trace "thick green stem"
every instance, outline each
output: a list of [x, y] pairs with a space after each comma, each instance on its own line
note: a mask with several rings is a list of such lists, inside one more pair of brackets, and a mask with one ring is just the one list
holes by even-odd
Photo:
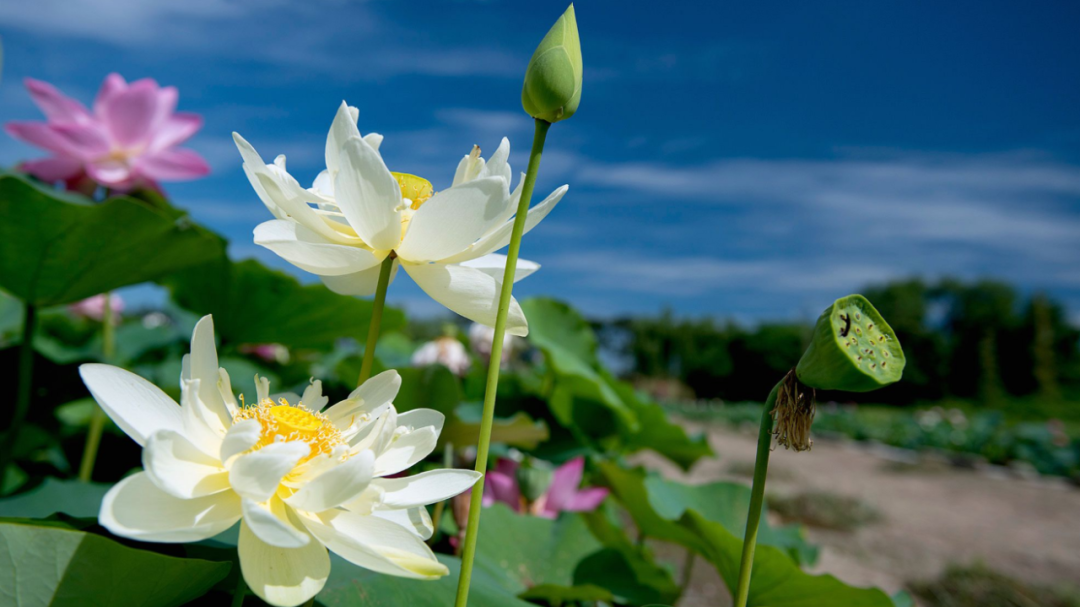
[[34, 359], [33, 339], [37, 322], [37, 311], [35, 306], [26, 303], [24, 311], [22, 342], [20, 347], [18, 367], [19, 378], [15, 408], [10, 427], [0, 447], [0, 483], [5, 478], [8, 466], [11, 462], [15, 443], [29, 409], [29, 405], [32, 394], [33, 365]]
[[[534, 138], [527, 170], [513, 226], [502, 284], [490, 356], [482, 419], [476, 459], [475, 470], [482, 474], [486, 473], [504, 339], [521, 240], [547, 133], [551, 123], [537, 119], [535, 123]], [[484, 485], [482, 478], [472, 489], [464, 545], [461, 570], [455, 603], [455, 607], [465, 607], [467, 603], [476, 548]]]
[[373, 305], [372, 314], [367, 337], [358, 384], [363, 384], [371, 375], [376, 345], [378, 340], [382, 316], [385, 304], [386, 296], [396, 254], [391, 252], [382, 263]]
[[233, 595], [233, 599], [231, 603], [231, 607], [242, 607], [245, 597], [248, 592], [248, 587], [241, 571], [240, 573], [239, 571], [237, 584]]
[[776, 401], [783, 379], [772, 390], [762, 410], [751, 496], [744, 539], [739, 573], [735, 595], [734, 607], [746, 607], [749, 594], [750, 581], [757, 536], [761, 517], [769, 459], [771, 451], [773, 420], [771, 413]]
[[[102, 408], [95, 404], [93, 409], [78, 477], [80, 481], [87, 482], [91, 480], [96, 458], [107, 416]], [[102, 326], [102, 350], [104, 362], [108, 363], [112, 362], [115, 350], [115, 334], [111, 302], [111, 293], [106, 293], [103, 309]]]

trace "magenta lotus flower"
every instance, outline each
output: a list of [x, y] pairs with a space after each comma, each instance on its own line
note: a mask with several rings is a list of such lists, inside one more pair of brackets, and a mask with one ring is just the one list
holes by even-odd
[[583, 475], [584, 457], [577, 457], [554, 470], [551, 483], [546, 492], [532, 504], [527, 504], [520, 492], [517, 480], [517, 462], [504, 458], [499, 460], [495, 469], [487, 473], [485, 480], [484, 506], [488, 506], [497, 501], [505, 503], [518, 512], [526, 512], [546, 518], [555, 518], [559, 512], [588, 512], [596, 509], [608, 495], [608, 489], [599, 487], [580, 488]]
[[101, 322], [105, 318], [106, 298], [108, 298], [111, 315], [111, 319], [114, 324], [119, 323], [124, 307], [124, 300], [117, 294], [112, 293], [108, 294], [99, 294], [74, 303], [69, 305], [68, 308], [71, 313], [77, 316]]
[[202, 118], [195, 113], [175, 112], [179, 94], [175, 87], [160, 87], [155, 80], [147, 78], [128, 84], [118, 73], [107, 76], [90, 111], [81, 103], [64, 95], [50, 84], [29, 78], [24, 82], [32, 98], [46, 116], [46, 121], [9, 122], [4, 129], [13, 137], [51, 152], [51, 157], [26, 162], [21, 165], [22, 170], [50, 183], [64, 181], [71, 187], [87, 176], [102, 185], [116, 190], [127, 191], [137, 187], [159, 188], [158, 182], [193, 179], [209, 174], [209, 167], [204, 159], [192, 150], [176, 147], [202, 128]]

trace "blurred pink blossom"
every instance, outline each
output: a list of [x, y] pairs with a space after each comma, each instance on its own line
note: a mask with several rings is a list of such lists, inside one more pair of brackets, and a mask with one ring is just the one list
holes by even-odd
[[467, 372], [471, 364], [471, 360], [463, 344], [454, 337], [442, 337], [435, 340], [427, 342], [414, 352], [411, 361], [413, 366], [425, 366], [438, 363], [444, 365], [455, 375], [464, 376]]
[[51, 152], [51, 157], [22, 163], [21, 169], [47, 182], [65, 181], [69, 188], [77, 189], [87, 176], [103, 186], [122, 191], [144, 186], [159, 189], [158, 182], [199, 178], [209, 173], [209, 167], [204, 159], [192, 150], [176, 147], [202, 128], [202, 118], [197, 114], [175, 111], [179, 94], [175, 87], [160, 87], [155, 80], [147, 78], [129, 84], [117, 73], [106, 77], [90, 111], [81, 103], [64, 95], [51, 84], [28, 78], [24, 82], [32, 98], [45, 115], [46, 121], [25, 121], [9, 122], [4, 129], [13, 137]]
[[[472, 349], [480, 358], [486, 362], [490, 361], [492, 346], [494, 339], [494, 328], [476, 323], [470, 327], [468, 334], [469, 342]], [[508, 333], [504, 333], [503, 346], [501, 357], [501, 365], [507, 365], [512, 354], [514, 342], [514, 336]]]
[[267, 362], [283, 364], [287, 364], [290, 358], [290, 354], [287, 347], [281, 344], [273, 343], [265, 344], [246, 344], [239, 347], [240, 352], [255, 356]]
[[74, 315], [94, 320], [99, 322], [103, 320], [105, 315], [105, 309], [106, 297], [109, 297], [112, 319], [114, 324], [119, 323], [121, 313], [124, 309], [124, 303], [122, 299], [119, 295], [114, 293], [110, 294], [99, 294], [83, 300], [74, 303], [68, 306], [69, 311]]
[[608, 489], [599, 487], [580, 488], [584, 467], [584, 457], [576, 457], [555, 470], [550, 485], [543, 495], [531, 504], [526, 504], [521, 494], [517, 479], [518, 462], [504, 458], [498, 461], [495, 469], [487, 473], [485, 480], [485, 491], [482, 503], [487, 507], [497, 501], [505, 503], [518, 512], [529, 512], [534, 515], [549, 518], [555, 518], [559, 512], [588, 512], [596, 509], [608, 495]]

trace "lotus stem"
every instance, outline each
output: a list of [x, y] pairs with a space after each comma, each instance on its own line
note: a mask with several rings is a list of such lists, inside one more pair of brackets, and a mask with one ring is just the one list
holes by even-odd
[[[552, 124], [536, 118], [534, 137], [521, 197], [517, 209], [508, 250], [492, 344], [475, 468], [482, 476], [486, 473], [505, 332], [522, 235], [548, 130]], [[466, 607], [475, 555], [484, 484], [482, 480], [472, 489], [463, 550], [461, 571], [455, 603], [455, 607]]]
[[772, 390], [762, 409], [752, 487], [738, 578], [735, 594], [734, 607], [746, 607], [749, 594], [750, 581], [757, 536], [762, 512], [765, 486], [773, 434], [773, 409], [776, 403], [778, 394], [786, 381], [782, 379]]
[[[85, 446], [78, 477], [81, 482], [90, 482], [107, 416], [102, 408], [95, 402], [93, 407]], [[102, 350], [103, 358], [106, 363], [112, 362], [115, 351], [115, 334], [112, 311], [111, 298], [111, 293], [105, 293], [102, 322]]]
[[5, 478], [7, 470], [13, 455], [14, 445], [29, 409], [29, 405], [32, 394], [33, 365], [34, 357], [33, 338], [36, 330], [37, 320], [37, 309], [32, 304], [26, 303], [24, 310], [23, 330], [18, 362], [19, 380], [15, 408], [10, 427], [0, 447], [0, 481]]
[[248, 588], [242, 572], [238, 572], [238, 579], [236, 587], [233, 594], [233, 599], [231, 603], [231, 607], [242, 607], [245, 597], [248, 592]]
[[379, 336], [381, 321], [385, 304], [386, 296], [396, 254], [392, 251], [381, 264], [377, 287], [373, 303], [372, 314], [365, 347], [360, 374], [358, 380], [358, 385], [362, 384], [370, 378], [373, 364], [376, 346]]

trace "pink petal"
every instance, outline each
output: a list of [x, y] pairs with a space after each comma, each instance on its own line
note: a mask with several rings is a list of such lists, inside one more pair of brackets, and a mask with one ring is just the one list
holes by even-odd
[[107, 135], [95, 121], [81, 124], [72, 123], [51, 125], [51, 129], [73, 155], [87, 161], [95, 159], [109, 153], [110, 149], [110, 143]]
[[116, 73], [110, 73], [103, 82], [93, 104], [94, 112], [99, 118], [104, 116], [104, 108], [111, 100], [115, 96], [129, 87], [122, 76]]
[[551, 484], [546, 495], [547, 507], [555, 512], [565, 510], [575, 494], [581, 482], [584, 466], [584, 457], [576, 457], [556, 469], [553, 475]]
[[485, 497], [489, 492], [494, 501], [498, 501], [506, 504], [516, 511], [520, 511], [521, 505], [520, 492], [516, 480], [513, 476], [507, 476], [495, 471], [491, 471], [486, 475], [485, 486]]
[[39, 160], [23, 162], [20, 166], [21, 170], [36, 177], [41, 180], [48, 183], [71, 179], [79, 175], [82, 169], [82, 163], [78, 160], [68, 157], [51, 157]]
[[87, 171], [91, 178], [101, 184], [114, 189], [123, 190], [129, 189], [134, 183], [134, 177], [129, 166], [125, 163], [120, 161], [106, 160], [108, 161], [94, 162], [87, 165]]
[[497, 462], [495, 472], [502, 474], [511, 478], [516, 478], [516, 475], [519, 465], [517, 461], [507, 458], [500, 458]]
[[203, 125], [203, 117], [193, 113], [177, 113], [168, 117], [158, 125], [153, 134], [149, 149], [154, 152], [166, 149], [182, 143], [196, 133]]
[[30, 78], [26, 78], [24, 82], [33, 100], [43, 112], [50, 121], [65, 122], [82, 122], [90, 119], [87, 109], [79, 102], [64, 95], [51, 84]]
[[564, 510], [574, 512], [588, 512], [596, 509], [602, 503], [609, 493], [608, 489], [600, 487], [591, 487], [583, 489], [575, 494], [566, 505]]
[[75, 151], [64, 137], [59, 136], [49, 124], [44, 122], [10, 122], [5, 125], [5, 131], [13, 137], [17, 139], [60, 155], [69, 156], [76, 156]]
[[204, 176], [210, 172], [210, 168], [206, 162], [198, 153], [186, 148], [176, 148], [142, 156], [137, 159], [137, 170], [142, 174], [152, 179], [169, 181], [193, 179]]
[[159, 91], [155, 82], [147, 80], [140, 80], [110, 98], [103, 108], [103, 120], [116, 142], [125, 147], [132, 147], [149, 141], [154, 121], [158, 118], [159, 106]]

